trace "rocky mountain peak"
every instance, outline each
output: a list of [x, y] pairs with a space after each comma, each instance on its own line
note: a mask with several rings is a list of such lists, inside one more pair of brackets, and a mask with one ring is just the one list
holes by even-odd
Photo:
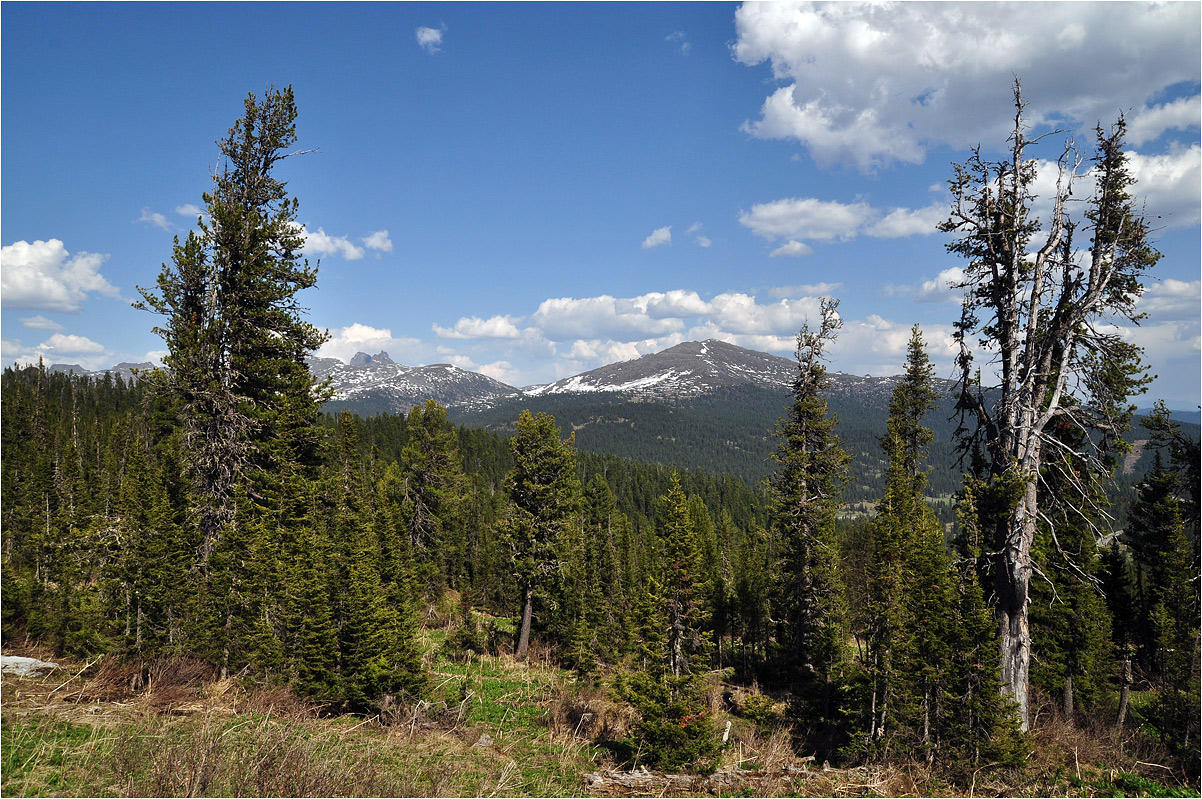
[[396, 363], [391, 358], [388, 353], [382, 350], [374, 356], [360, 351], [355, 353], [348, 365], [352, 367], [362, 367], [376, 365], [391, 365]]

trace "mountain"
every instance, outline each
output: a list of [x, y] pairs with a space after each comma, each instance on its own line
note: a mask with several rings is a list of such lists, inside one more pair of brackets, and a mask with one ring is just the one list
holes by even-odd
[[318, 380], [329, 379], [335, 397], [325, 405], [325, 410], [332, 412], [347, 410], [366, 416], [382, 413], [407, 413], [412, 407], [433, 399], [449, 409], [467, 409], [484, 407], [502, 398], [517, 395], [519, 390], [481, 374], [464, 370], [449, 364], [436, 364], [414, 367], [398, 364], [384, 351], [372, 356], [358, 351], [347, 365], [333, 358], [312, 358], [309, 362], [310, 369]]
[[615, 363], [549, 384], [525, 389], [523, 394], [534, 397], [562, 394], [626, 393], [648, 399], [675, 400], [708, 394], [719, 388], [744, 385], [767, 387], [788, 386], [797, 367], [793, 361], [714, 340], [702, 342], [685, 342], [658, 353], [648, 355], [632, 360]]
[[90, 371], [77, 364], [63, 364], [55, 363], [47, 367], [47, 372], [73, 374], [83, 376], [102, 378], [107, 373], [121, 377], [127, 381], [136, 378], [135, 370], [144, 371], [149, 371], [155, 368], [153, 363], [149, 362], [134, 363], [122, 362], [107, 370]]

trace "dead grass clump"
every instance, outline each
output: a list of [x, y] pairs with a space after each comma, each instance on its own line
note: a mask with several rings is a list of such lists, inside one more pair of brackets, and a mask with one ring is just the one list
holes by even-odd
[[116, 658], [104, 658], [98, 665], [91, 676], [84, 675], [85, 681], [80, 693], [81, 698], [99, 702], [115, 702], [127, 700], [145, 687], [146, 683], [145, 665], [143, 662], [123, 661]]
[[196, 659], [175, 657], [165, 657], [152, 660], [145, 669], [145, 676], [147, 698], [151, 707], [159, 710], [171, 708], [200, 698], [206, 686], [217, 681], [217, 670], [209, 664]]
[[556, 689], [547, 704], [548, 710], [546, 721], [552, 736], [568, 736], [596, 741], [603, 740], [620, 740], [628, 736], [633, 718], [633, 710], [626, 705], [612, 701], [603, 690], [585, 688], [573, 690], [562, 687]]
[[[320, 714], [323, 706], [311, 699], [297, 695], [287, 686], [267, 686], [251, 689], [238, 699], [239, 710], [293, 720], [316, 719]], [[221, 681], [215, 688], [228, 681]], [[219, 694], [215, 690], [210, 693]]]
[[387, 795], [394, 786], [385, 785], [371, 748], [342, 745], [336, 737], [320, 735], [296, 720], [279, 721], [268, 717], [232, 723], [227, 719], [211, 714], [179, 724], [156, 736], [127, 731], [114, 750], [113, 767], [127, 794], [189, 797], [205, 795], [316, 796]]

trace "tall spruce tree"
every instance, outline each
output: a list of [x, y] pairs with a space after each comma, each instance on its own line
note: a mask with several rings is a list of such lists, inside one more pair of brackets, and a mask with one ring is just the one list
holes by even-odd
[[778, 424], [777, 434], [781, 441], [775, 458], [779, 466], [770, 484], [772, 530], [778, 542], [780, 584], [776, 610], [777, 634], [789, 677], [799, 701], [797, 718], [805, 720], [816, 746], [834, 745], [833, 728], [838, 712], [836, 700], [839, 665], [844, 658], [846, 618], [835, 534], [836, 514], [841, 504], [840, 494], [850, 460], [834, 431], [837, 421], [830, 413], [822, 393], [829, 381], [822, 363], [824, 351], [841, 325], [835, 300], [823, 300], [818, 328], [812, 331], [807, 323], [798, 334], [796, 356], [799, 370], [792, 384], [793, 401], [786, 417]]
[[943, 686], [942, 667], [947, 658], [945, 639], [950, 632], [953, 607], [950, 576], [951, 564], [944, 549], [942, 531], [924, 495], [927, 482], [926, 457], [933, 433], [923, 425], [924, 416], [936, 405], [932, 368], [917, 324], [912, 330], [904, 376], [892, 392], [886, 435], [879, 440], [888, 462], [886, 489], [872, 527], [872, 566], [868, 572], [869, 591], [867, 661], [871, 689], [866, 740], [869, 747], [883, 754], [898, 748], [931, 751]]
[[517, 434], [509, 441], [515, 464], [505, 479], [505, 487], [511, 501], [509, 513], [504, 522], [506, 536], [512, 550], [514, 571], [522, 604], [520, 627], [515, 647], [516, 658], [523, 660], [527, 657], [536, 591], [551, 587], [557, 575], [560, 561], [560, 543], [567, 527], [573, 524], [582, 502], [582, 493], [576, 466], [576, 454], [572, 441], [563, 441], [553, 417], [541, 412], [534, 416], [524, 410], [517, 422]]
[[[1129, 193], [1134, 182], [1123, 146], [1125, 124], [1121, 117], [1109, 132], [1098, 127], [1092, 169], [1094, 191], [1080, 220], [1069, 214], [1071, 191], [1085, 160], [1068, 141], [1058, 160], [1050, 216], [1041, 223], [1032, 212], [1037, 165], [1030, 151], [1039, 139], [1030, 139], [1018, 80], [1014, 84], [1015, 115], [1006, 158], [986, 161], [978, 149], [966, 163], [953, 166], [951, 215], [939, 228], [958, 236], [947, 249], [965, 259], [962, 314], [955, 327], [959, 345], [961, 442], [966, 450], [978, 448], [986, 456], [983, 490], [1008, 501], [987, 501], [999, 511], [985, 526], [993, 553], [993, 594], [1001, 639], [1000, 670], [1005, 692], [1015, 700], [1024, 730], [1030, 721], [1028, 687], [1031, 646], [1028, 613], [1032, 569], [1031, 550], [1042, 506], [1039, 476], [1047, 449], [1055, 453], [1050, 426], [1061, 418], [1093, 433], [1089, 441], [1104, 453], [1129, 423], [1128, 397], [1145, 387], [1139, 349], [1098, 321], [1139, 318], [1135, 305], [1142, 291], [1141, 277], [1159, 258], [1137, 200]], [[975, 359], [978, 344], [994, 358], [985, 383]], [[1077, 235], [1079, 230], [1091, 239], [1085, 248]]]
[[164, 264], [154, 288], [138, 288], [143, 300], [136, 305], [165, 316], [165, 324], [155, 328], [169, 347], [158, 382], [178, 399], [185, 430], [185, 451], [195, 490], [195, 520], [201, 535], [200, 562], [207, 564], [223, 531], [235, 518], [234, 496], [241, 485], [253, 501], [264, 501], [258, 479], [299, 464], [314, 465], [317, 457], [319, 392], [304, 360], [324, 341], [324, 335], [304, 319], [296, 294], [316, 284], [317, 268], [302, 257], [303, 238], [297, 219], [297, 200], [287, 197], [286, 184], [272, 174], [296, 140], [296, 107], [291, 87], [245, 98], [244, 115], [218, 144], [223, 160], [210, 192], [203, 194], [206, 210], [182, 244], [177, 237], [171, 265]]

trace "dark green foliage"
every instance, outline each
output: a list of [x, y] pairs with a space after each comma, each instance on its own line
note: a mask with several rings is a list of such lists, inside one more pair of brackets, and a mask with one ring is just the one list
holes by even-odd
[[1054, 432], [1062, 448], [1060, 457], [1049, 458], [1044, 470], [1048, 506], [1031, 551], [1033, 559], [1045, 578], [1032, 585], [1031, 621], [1033, 644], [1032, 683], [1047, 694], [1058, 697], [1066, 719], [1072, 724], [1078, 714], [1090, 714], [1109, 702], [1109, 682], [1114, 670], [1110, 612], [1101, 590], [1101, 564], [1095, 543], [1105, 525], [1106, 500], [1100, 484], [1103, 477], [1090, 470], [1089, 463], [1073, 455], [1082, 448], [1080, 432], [1065, 424]]
[[711, 618], [707, 602], [711, 593], [689, 508], [690, 504], [674, 474], [669, 493], [661, 498], [660, 537], [663, 549], [663, 584], [653, 578], [636, 611], [637, 645], [632, 670], [619, 678], [617, 688], [619, 696], [632, 704], [638, 712], [639, 760], [649, 765], [667, 770], [691, 769], [706, 774], [716, 769], [719, 738], [704, 698], [704, 672], [709, 664], [713, 646], [709, 625]]
[[810, 745], [827, 752], [840, 744], [838, 686], [845, 654], [847, 623], [835, 532], [836, 513], [841, 505], [839, 494], [849, 460], [834, 432], [836, 420], [830, 416], [821, 392], [828, 380], [821, 359], [840, 324], [834, 301], [824, 301], [821, 325], [815, 332], [804, 326], [797, 339], [798, 375], [793, 384], [793, 404], [777, 429], [781, 442], [776, 458], [779, 467], [771, 483], [772, 530], [778, 559], [777, 636], [784, 668], [798, 700], [793, 715], [804, 720], [810, 732]]
[[505, 487], [511, 502], [503, 523], [504, 534], [512, 552], [514, 574], [522, 601], [521, 623], [516, 649], [517, 658], [524, 659], [527, 655], [536, 591], [550, 592], [553, 602], [556, 592], [554, 582], [560, 570], [563, 540], [574, 525], [578, 524], [577, 514], [581, 503], [581, 490], [573, 446], [562, 440], [554, 418], [541, 413], [536, 417], [525, 412], [518, 421], [517, 434], [510, 442], [515, 465], [506, 478]]

